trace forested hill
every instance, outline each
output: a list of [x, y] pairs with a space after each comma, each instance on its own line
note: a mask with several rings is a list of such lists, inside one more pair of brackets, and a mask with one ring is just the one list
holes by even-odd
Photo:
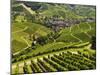
[[58, 15], [64, 18], [81, 18], [85, 17], [85, 18], [89, 17], [87, 18], [95, 18], [95, 9], [96, 11], [95, 6], [91, 6], [87, 5], [88, 6], [84, 5], [86, 6], [82, 5], [78, 5], [66, 4], [68, 5], [64, 4], [59, 4], [55, 3], [57, 4], [51, 3], [46, 3], [40, 2], [42, 3], [36, 2], [32, 3], [34, 2], [23, 2], [19, 1], [21, 2], [18, 1], [17, 2], [13, 2], [14, 5], [15, 3], [18, 4], [23, 3], [28, 7], [30, 7], [33, 11], [37, 11], [40, 12], [45, 15], [50, 15], [51, 16]]
[[[83, 6], [85, 5], [81, 6], [83, 5], [78, 5], [66, 4], [68, 5], [64, 4], [60, 4], [48, 3], [34, 3], [34, 4], [30, 2], [25, 2], [25, 6], [26, 5], [32, 8], [32, 10], [37, 11], [35, 10], [40, 11], [42, 12], [43, 10], [46, 14], [47, 10], [49, 13], [49, 11], [53, 13], [51, 14], [55, 14], [53, 12], [57, 11], [59, 13], [55, 13], [56, 15], [59, 14], [63, 17], [71, 16], [72, 17], [80, 16], [85, 17], [95, 17], [95, 7], [91, 6], [85, 6], [87, 5]], [[65, 15], [68, 13], [70, 15]]]

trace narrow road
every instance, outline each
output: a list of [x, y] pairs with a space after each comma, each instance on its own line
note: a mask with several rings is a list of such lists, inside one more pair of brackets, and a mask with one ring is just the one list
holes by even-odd
[[26, 4], [21, 3], [20, 5], [28, 11], [31, 15], [35, 14], [35, 12], [30, 8], [25, 5]]

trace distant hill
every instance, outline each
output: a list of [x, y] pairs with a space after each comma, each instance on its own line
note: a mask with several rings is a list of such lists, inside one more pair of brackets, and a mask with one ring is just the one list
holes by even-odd
[[[95, 10], [96, 10], [94, 6], [90, 6], [86, 5], [88, 6], [84, 5], [86, 6], [82, 5], [78, 5], [66, 4], [68, 5], [64, 4], [59, 4], [55, 3], [57, 4], [52, 3], [48, 3], [40, 2], [42, 3], [36, 2], [32, 3], [34, 2], [20, 2], [22, 1], [18, 2], [17, 0], [16, 5], [23, 3], [28, 7], [34, 11], [39, 13], [44, 16], [50, 16], [50, 17], [54, 16], [58, 16], [62, 18], [70, 19], [74, 19], [87, 18], [91, 18], [89, 17], [95, 18]], [[20, 8], [21, 9], [23, 8], [18, 6], [18, 8], [19, 10], [17, 10], [17, 6], [16, 8], [14, 7], [13, 7], [16, 11], [20, 11]]]

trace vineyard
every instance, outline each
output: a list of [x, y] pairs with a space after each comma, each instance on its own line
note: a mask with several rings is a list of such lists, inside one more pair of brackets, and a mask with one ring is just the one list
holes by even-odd
[[13, 74], [23, 73], [25, 74], [32, 73], [36, 73], [49, 72], [53, 72], [68, 71], [75, 71], [84, 70], [88, 70], [95, 69], [96, 68], [96, 64], [95, 60], [96, 62], [96, 57], [94, 52], [90, 52], [92, 53], [88, 52], [92, 50], [87, 50], [89, 49], [85, 50], [84, 51], [84, 52], [79, 51], [75, 52], [68, 51], [59, 53], [58, 54], [54, 54], [41, 57], [42, 58], [36, 58], [34, 61], [34, 59], [27, 62], [28, 61], [24, 61], [23, 66], [21, 64], [21, 67], [18, 63], [15, 68], [14, 70], [13, 68]]
[[[96, 35], [95, 31], [96, 33], [95, 28], [96, 30], [95, 25], [96, 27], [95, 23], [82, 23], [75, 25], [68, 28], [64, 29], [59, 32], [60, 36], [60, 37], [57, 38], [57, 41], [62, 41], [66, 42], [64, 41], [71, 42], [83, 42], [86, 41], [84, 42], [89, 41], [91, 40], [89, 39], [93, 38], [91, 37]], [[67, 34], [66, 35], [66, 33], [67, 33]]]
[[96, 69], [96, 27], [95, 6], [77, 5], [69, 4], [49, 3], [35, 2], [31, 2], [17, 1], [13, 0], [12, 3], [12, 21], [11, 30], [12, 28], [11, 35], [11, 41], [12, 49], [11, 47], [12, 55], [11, 53], [12, 60], [11, 58], [12, 66], [12, 72], [10, 72], [14, 75], [25, 74], [40, 73], [68, 71], [74, 71], [87, 70], [91, 70]]

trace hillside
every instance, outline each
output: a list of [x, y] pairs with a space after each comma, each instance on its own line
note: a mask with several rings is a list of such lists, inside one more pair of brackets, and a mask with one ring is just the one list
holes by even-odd
[[96, 17], [96, 11], [95, 6], [82, 5], [64, 4], [51, 3], [39, 2], [31, 2], [17, 1], [13, 1], [12, 4], [12, 26], [11, 24], [12, 33], [11, 31], [12, 37], [11, 41], [12, 43], [12, 50], [11, 48], [12, 54], [12, 61], [11, 59], [12, 65], [12, 74], [27, 74], [34, 73], [51, 72], [70, 71], [88, 70], [97, 68], [96, 67], [96, 21], [95, 23]]
[[34, 37], [38, 36], [36, 37], [40, 36], [38, 37], [43, 36], [45, 36], [51, 32], [53, 31], [51, 30], [50, 29], [45, 27], [45, 26], [39, 24], [31, 23], [25, 22], [27, 23], [13, 23], [12, 28], [12, 35], [13, 39], [12, 37], [13, 44], [12, 42], [13, 48], [12, 46], [13, 50], [11, 50], [15, 53], [16, 52], [25, 49], [23, 48], [27, 48], [27, 46], [31, 46], [32, 41], [33, 37], [32, 39], [33, 35]]

